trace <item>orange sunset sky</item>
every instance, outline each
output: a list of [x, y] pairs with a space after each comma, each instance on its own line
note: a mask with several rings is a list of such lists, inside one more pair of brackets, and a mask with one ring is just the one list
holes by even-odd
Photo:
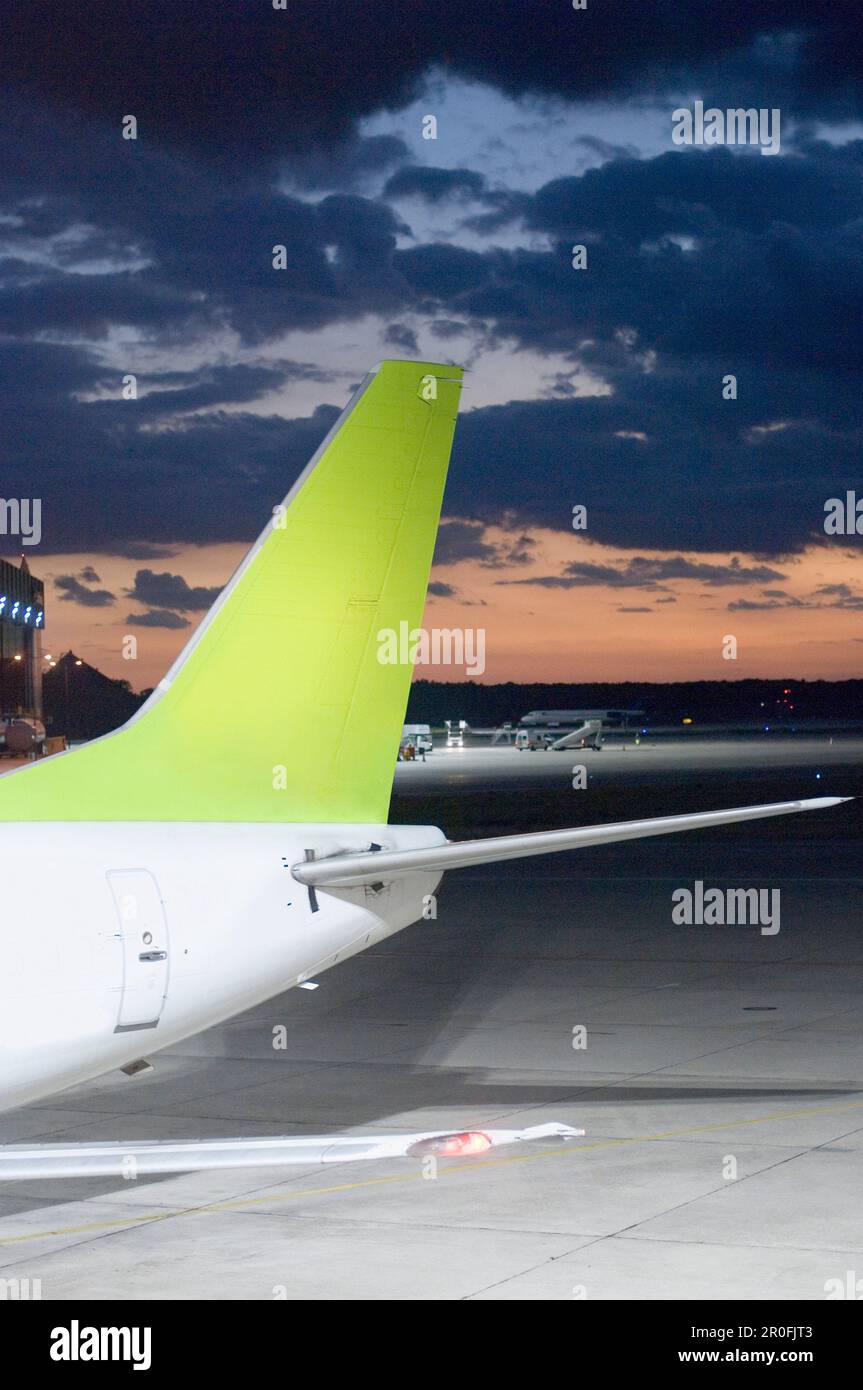
[[[842, 544], [813, 547], [799, 555], [769, 564], [784, 577], [774, 583], [787, 597], [781, 608], [729, 611], [728, 604], [757, 596], [751, 584], [708, 587], [700, 580], [672, 580], [658, 593], [602, 585], [562, 589], [520, 583], [528, 576], [524, 567], [485, 568], [472, 559], [437, 570], [431, 576], [456, 590], [456, 597], [429, 597], [424, 626], [484, 628], [486, 668], [481, 681], [656, 681], [774, 677], [838, 679], [863, 675], [863, 627], [859, 611], [813, 595], [825, 586], [842, 585], [854, 593], [863, 591], [863, 559]], [[152, 686], [164, 673], [202, 615], [187, 613], [190, 625], [181, 631], [131, 626], [125, 619], [144, 607], [124, 596], [141, 561], [91, 554], [32, 557], [31, 568], [47, 582], [44, 651], [55, 657], [68, 648], [110, 675], [128, 680], [136, 691]], [[595, 564], [624, 563], [634, 554], [558, 532], [532, 529], [535, 549], [529, 576], [555, 575], [575, 559]], [[245, 553], [244, 545], [180, 546], [170, 560], [148, 562], [153, 569], [182, 573], [191, 588], [222, 585]], [[100, 609], [63, 601], [51, 579], [80, 571], [91, 565], [99, 575], [99, 585], [117, 595], [115, 604]], [[417, 675], [440, 680], [465, 680], [463, 667], [417, 667]], [[737, 661], [722, 658], [722, 640], [730, 633], [738, 639]], [[123, 638], [131, 632], [137, 639], [137, 660], [123, 659]], [[727, 565], [730, 556], [699, 554], [694, 563]], [[492, 542], [505, 538], [505, 533], [490, 526], [484, 534]], [[741, 554], [740, 565], [759, 563]]]

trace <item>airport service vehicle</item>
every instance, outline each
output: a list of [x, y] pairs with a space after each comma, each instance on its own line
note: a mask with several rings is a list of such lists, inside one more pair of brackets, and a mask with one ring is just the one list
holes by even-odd
[[544, 731], [541, 725], [518, 729], [515, 738], [515, 747], [520, 751], [561, 751], [590, 748], [598, 752], [603, 746], [603, 722], [601, 718], [582, 720], [576, 728], [562, 734], [557, 730], [552, 732]]
[[[106, 736], [0, 778], [0, 868], [3, 964], [0, 973], [0, 1109], [20, 1106], [116, 1068], [137, 1073], [145, 1057], [304, 982], [418, 920], [445, 870], [831, 806], [835, 797], [454, 843], [436, 826], [388, 825], [386, 815], [413, 667], [379, 659], [385, 634], [420, 625], [463, 376], [455, 366], [387, 360], [369, 374], [170, 670], [128, 724]], [[132, 1146], [141, 1172], [206, 1166], [377, 1157], [383, 1141], [379, 1134], [365, 1140], [353, 1136]], [[130, 1145], [46, 1145], [0, 1151], [0, 1178], [124, 1169]], [[459, 1141], [461, 1153], [514, 1138], [507, 1136], [393, 1136], [394, 1153]], [[235, 709], [246, 706], [252, 689], [256, 716], [241, 742], [235, 738]]]
[[417, 753], [428, 753], [433, 751], [433, 742], [430, 725], [426, 724], [404, 724], [402, 731], [401, 743], [403, 747], [408, 742], [412, 743]]
[[552, 736], [533, 729], [520, 729], [515, 733], [514, 746], [518, 751], [531, 751], [546, 750], [554, 740]]

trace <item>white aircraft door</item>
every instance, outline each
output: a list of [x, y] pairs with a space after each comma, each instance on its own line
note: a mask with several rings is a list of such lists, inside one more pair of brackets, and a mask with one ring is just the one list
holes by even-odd
[[152, 874], [145, 870], [108, 871], [107, 876], [117, 912], [123, 949], [123, 981], [119, 1014], [115, 1032], [155, 1027], [159, 1021], [167, 991], [169, 959], [168, 925], [159, 888]]

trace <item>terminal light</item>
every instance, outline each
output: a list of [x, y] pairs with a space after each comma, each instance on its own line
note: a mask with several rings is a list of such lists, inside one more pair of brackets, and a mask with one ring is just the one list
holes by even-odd
[[0, 594], [0, 617], [7, 616], [10, 620], [18, 621], [22, 624], [39, 628], [44, 626], [44, 610], [34, 610], [34, 606], [30, 604], [23, 608], [20, 600], [15, 600], [9, 608], [9, 596], [5, 594]]

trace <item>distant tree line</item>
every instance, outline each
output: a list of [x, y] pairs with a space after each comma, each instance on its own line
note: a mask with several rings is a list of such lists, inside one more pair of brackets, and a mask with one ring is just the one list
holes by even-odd
[[[445, 719], [463, 719], [478, 727], [495, 727], [507, 721], [516, 722], [530, 710], [545, 708], [595, 708], [644, 710], [648, 724], [680, 723], [683, 718], [691, 718], [695, 724], [735, 722], [791, 723], [812, 719], [863, 720], [863, 681], [748, 680], [657, 683], [498, 683], [414, 681], [410, 694], [406, 721], [441, 725]], [[69, 652], [44, 674], [44, 705], [48, 730], [78, 741], [97, 737], [121, 725], [137, 710], [150, 691], [135, 694], [127, 681], [110, 678]]]
[[863, 718], [863, 680], [807, 681], [788, 678], [783, 680], [704, 681], [657, 683], [521, 683], [481, 684], [473, 681], [453, 682], [415, 681], [410, 690], [408, 721], [441, 724], [446, 719], [463, 719], [479, 727], [516, 721], [530, 710], [546, 708], [596, 708], [644, 710], [650, 724], [678, 723], [685, 717], [696, 723], [724, 723], [736, 720], [792, 723], [797, 720], [828, 719], [856, 721]]

